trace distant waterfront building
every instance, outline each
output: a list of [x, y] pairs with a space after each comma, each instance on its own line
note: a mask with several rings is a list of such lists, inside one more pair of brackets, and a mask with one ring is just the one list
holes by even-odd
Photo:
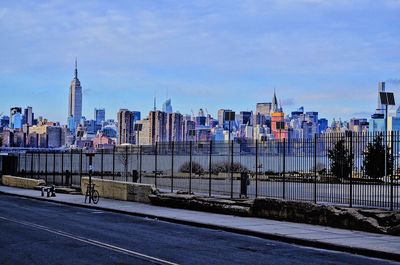
[[94, 118], [96, 122], [96, 125], [102, 125], [105, 120], [105, 109], [103, 108], [99, 109], [95, 108], [94, 111]]
[[275, 90], [274, 89], [274, 93], [271, 105], [271, 113], [273, 112], [277, 112], [279, 107], [278, 108], [278, 103]]
[[256, 106], [256, 114], [260, 114], [265, 116], [270, 114], [271, 112], [272, 107], [272, 103], [270, 102], [265, 102], [263, 103], [257, 103]]
[[82, 114], [82, 89], [81, 84], [78, 78], [77, 61], [75, 61], [75, 68], [74, 77], [72, 81], [71, 81], [69, 93], [69, 102], [68, 117], [72, 116], [73, 117], [76, 124], [79, 124], [81, 120]]
[[249, 125], [253, 124], [251, 122], [252, 115], [252, 112], [250, 111], [241, 111], [239, 115], [239, 124]]
[[118, 134], [117, 132], [118, 139], [117, 143], [119, 145], [127, 143], [133, 144], [135, 135], [134, 132], [133, 120], [133, 116], [132, 112], [126, 109], [120, 109], [117, 115], [118, 117]]
[[18, 112], [13, 115], [12, 114], [11, 123], [11, 128], [14, 129], [22, 129], [23, 121], [23, 117], [21, 113]]

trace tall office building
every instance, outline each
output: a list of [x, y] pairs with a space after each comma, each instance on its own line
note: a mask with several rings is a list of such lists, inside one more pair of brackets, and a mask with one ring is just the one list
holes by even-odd
[[95, 108], [94, 113], [94, 120], [96, 121], [96, 125], [102, 125], [103, 122], [105, 122], [105, 109], [103, 108], [99, 109]]
[[275, 90], [274, 89], [274, 94], [271, 105], [271, 112], [277, 112], [279, 107], [278, 108], [278, 104]]
[[171, 99], [167, 99], [163, 104], [162, 109], [162, 111], [168, 113], [172, 113], [173, 111], [171, 103]]
[[10, 128], [15, 129], [21, 129], [22, 127], [22, 108], [18, 107], [14, 107], [10, 108]]
[[75, 68], [74, 77], [72, 81], [71, 81], [69, 93], [69, 104], [68, 117], [72, 116], [73, 117], [76, 124], [79, 124], [82, 116], [82, 89], [81, 84], [78, 78], [77, 64], [77, 60], [75, 60]]
[[251, 111], [241, 111], [239, 115], [239, 124], [252, 125], [251, 121], [252, 113]]
[[182, 141], [183, 137], [182, 128], [183, 130], [182, 123], [183, 119], [183, 115], [179, 113], [167, 113], [167, 129], [166, 127], [167, 133], [167, 141], [171, 142]]
[[25, 110], [24, 108], [24, 124], [26, 124], [30, 126], [34, 125], [33, 124], [34, 119], [34, 115], [32, 111], [32, 107], [28, 106]]
[[130, 144], [134, 143], [135, 136], [134, 132], [133, 119], [133, 113], [130, 111], [126, 109], [120, 109], [117, 115], [118, 123], [118, 137], [117, 142], [119, 145], [127, 143], [131, 143]]
[[156, 111], [150, 111], [149, 116], [149, 132], [150, 134], [151, 144], [155, 144], [157, 142], [165, 142], [167, 139], [166, 129], [167, 119], [167, 113], [166, 113], [162, 111]]

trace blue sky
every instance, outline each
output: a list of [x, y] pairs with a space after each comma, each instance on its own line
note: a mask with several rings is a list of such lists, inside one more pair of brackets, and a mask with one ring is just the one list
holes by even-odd
[[10, 106], [32, 106], [36, 114], [62, 122], [66, 121], [69, 84], [73, 75], [74, 59], [78, 57], [79, 77], [83, 86], [84, 98], [83, 114], [91, 119], [94, 107], [106, 107], [106, 118], [115, 118], [119, 107], [146, 112], [152, 109], [155, 92], [159, 109], [168, 92], [174, 109], [184, 113], [197, 112], [199, 108], [206, 108], [214, 117], [218, 108], [230, 108], [236, 110], [254, 110], [256, 102], [271, 101], [274, 87], [286, 113], [304, 105], [306, 111], [319, 111], [321, 116], [332, 118], [366, 117], [376, 109], [378, 81], [389, 81], [386, 88], [400, 94], [400, 0], [351, 0], [289, 0], [149, 1], [13, 1], [3, 0], [0, 4], [0, 93], [0, 112], [8, 113]]

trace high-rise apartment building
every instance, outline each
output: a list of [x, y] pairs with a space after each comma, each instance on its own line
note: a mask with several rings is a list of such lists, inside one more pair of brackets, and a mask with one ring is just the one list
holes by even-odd
[[167, 129], [166, 127], [167, 133], [167, 141], [171, 142], [174, 141], [182, 141], [183, 137], [182, 129], [183, 129], [182, 123], [183, 119], [183, 115], [179, 113], [168, 113], [167, 116]]
[[150, 111], [149, 116], [149, 130], [150, 134], [151, 144], [155, 144], [157, 142], [165, 142], [167, 139], [166, 129], [167, 121], [167, 113], [161, 111], [155, 110], [157, 111]]
[[377, 108], [376, 113], [378, 113], [384, 115], [385, 111], [384, 113], [384, 108], [381, 103], [380, 94], [380, 92], [385, 92], [385, 82], [379, 82], [378, 85], [378, 95]]
[[72, 116], [73, 117], [76, 124], [79, 124], [82, 116], [82, 89], [81, 84], [78, 78], [77, 63], [77, 61], [75, 61], [75, 68], [74, 77], [71, 82], [70, 86], [69, 95], [69, 102], [68, 117]]
[[118, 123], [118, 135], [117, 144], [122, 145], [120, 144], [130, 143], [130, 144], [134, 143], [135, 136], [133, 122], [133, 113], [130, 111], [126, 109], [120, 109], [117, 115]]

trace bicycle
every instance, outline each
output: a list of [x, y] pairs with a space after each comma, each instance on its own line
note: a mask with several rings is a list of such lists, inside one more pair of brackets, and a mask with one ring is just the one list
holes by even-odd
[[86, 203], [88, 196], [90, 200], [93, 201], [94, 204], [97, 204], [99, 200], [99, 196], [100, 198], [98, 191], [94, 188], [95, 184], [90, 184], [92, 185], [88, 185], [87, 188], [85, 196], [85, 203]]

